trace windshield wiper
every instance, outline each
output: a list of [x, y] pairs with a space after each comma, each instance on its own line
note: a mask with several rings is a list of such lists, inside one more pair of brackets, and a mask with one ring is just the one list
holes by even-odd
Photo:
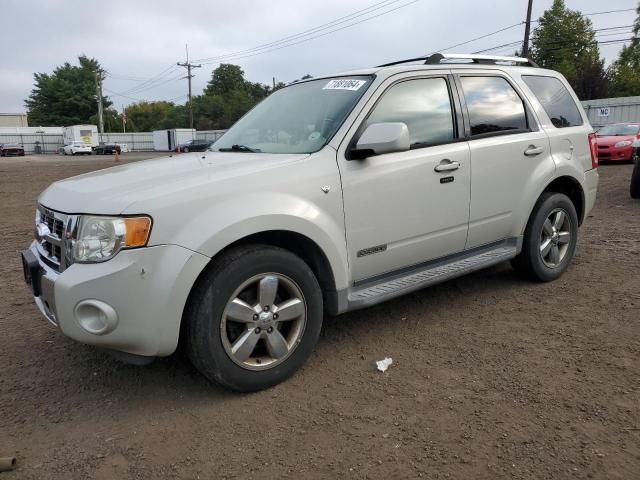
[[218, 151], [221, 152], [243, 152], [260, 153], [261, 151], [260, 149], [256, 149], [249, 147], [245, 145], [234, 144], [229, 148], [219, 148]]

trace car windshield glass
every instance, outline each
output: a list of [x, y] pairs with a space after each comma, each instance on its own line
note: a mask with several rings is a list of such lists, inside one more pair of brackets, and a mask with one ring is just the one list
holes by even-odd
[[638, 134], [640, 130], [640, 125], [611, 125], [601, 128], [598, 132], [598, 136], [629, 136]]
[[254, 108], [236, 123], [216, 142], [209, 148], [214, 151], [273, 153], [312, 153], [321, 149], [332, 137], [371, 83], [372, 78], [368, 76], [352, 76], [329, 79], [322, 79], [307, 81], [289, 86], [273, 93]]

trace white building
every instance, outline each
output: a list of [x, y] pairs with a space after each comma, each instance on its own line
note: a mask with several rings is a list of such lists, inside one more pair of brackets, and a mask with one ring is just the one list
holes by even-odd
[[621, 97], [582, 101], [582, 104], [588, 116], [590, 123], [595, 127], [600, 127], [604, 125], [615, 123], [640, 123], [640, 96], [634, 96], [630, 97]]
[[0, 127], [28, 127], [27, 114], [25, 113], [0, 113]]

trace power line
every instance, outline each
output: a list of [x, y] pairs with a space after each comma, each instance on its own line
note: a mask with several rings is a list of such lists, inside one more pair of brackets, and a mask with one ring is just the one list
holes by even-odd
[[150, 88], [177, 70], [176, 66], [173, 64], [168, 67], [156, 75], [126, 90], [121, 93], [127, 94], [140, 92]]
[[232, 57], [212, 57], [207, 61], [203, 61], [202, 64], [208, 64], [217, 63], [221, 60], [235, 60], [254, 56], [272, 52], [278, 50], [300, 44], [314, 39], [319, 38], [344, 29], [369, 21], [418, 2], [419, 0], [412, 0], [407, 3], [363, 19], [326, 32], [293, 42], [278, 46], [254, 53]]
[[505, 31], [506, 31], [521, 25], [525, 22], [519, 22], [514, 24], [500, 29], [478, 37], [453, 45], [437, 50], [431, 53], [442, 52], [464, 45], [471, 43], [478, 40], [486, 38]]
[[176, 100], [183, 99], [181, 98], [186, 98], [189, 96], [185, 94], [172, 98], [165, 101], [168, 102], [174, 102]]
[[[609, 27], [596, 29], [592, 30], [594, 31], [597, 37], [611, 36], [616, 35], [633, 33], [629, 30], [633, 25], [623, 25], [625, 26]], [[474, 54], [478, 54], [500, 49], [504, 47], [509, 47], [518, 45], [521, 41], [514, 41], [491, 47], [473, 52]], [[557, 36], [555, 41], [551, 42], [546, 42], [545, 45], [552, 45], [560, 43], [564, 43], [566, 40], [562, 39], [561, 41], [559, 36]], [[616, 30], [618, 31], [611, 31]]]
[[[471, 39], [463, 42], [440, 49], [433, 52], [432, 53], [445, 51], [480, 40], [525, 24], [524, 20], [523, 22], [519, 22], [509, 26], [504, 27], [498, 30]], [[633, 11], [636, 9], [632, 8], [630, 9], [626, 9], [592, 12], [581, 15], [586, 17], [614, 13]], [[540, 20], [532, 20], [531, 23], [538, 23]], [[612, 27], [608, 29], [618, 28], [622, 28], [620, 27]], [[490, 50], [488, 49], [482, 50], [482, 52]], [[473, 53], [479, 53], [478, 51]], [[608, 30], [606, 29], [600, 29], [603, 30]]]
[[[126, 95], [131, 94], [136, 94], [151, 90], [166, 84], [170, 82], [176, 81], [184, 78], [181, 72], [179, 75], [170, 78], [166, 78], [160, 79], [154, 83], [150, 84], [145, 87], [138, 87], [120, 92]], [[170, 73], [176, 73], [175, 72]]]
[[104, 90], [108, 92], [113, 96], [115, 96], [129, 99], [138, 102], [142, 102], [147, 100], [131, 97], [114, 91], [104, 87]]
[[296, 34], [290, 35], [274, 41], [256, 46], [251, 48], [217, 56], [197, 59], [193, 61], [208, 61], [222, 58], [220, 57], [234, 56], [251, 52], [267, 48], [291, 41], [301, 37], [307, 36], [343, 23], [368, 14], [396, 3], [403, 0], [385, 0], [373, 4], [363, 9], [356, 11], [344, 16]]

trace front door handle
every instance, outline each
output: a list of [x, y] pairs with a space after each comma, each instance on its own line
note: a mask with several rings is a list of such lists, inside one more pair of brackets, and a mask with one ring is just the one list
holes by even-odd
[[536, 145], [531, 145], [525, 150], [524, 154], [527, 156], [535, 156], [540, 154], [544, 151], [542, 147], [534, 146]]
[[437, 172], [447, 172], [456, 170], [460, 168], [460, 163], [456, 161], [452, 161], [448, 159], [444, 159], [433, 169]]

